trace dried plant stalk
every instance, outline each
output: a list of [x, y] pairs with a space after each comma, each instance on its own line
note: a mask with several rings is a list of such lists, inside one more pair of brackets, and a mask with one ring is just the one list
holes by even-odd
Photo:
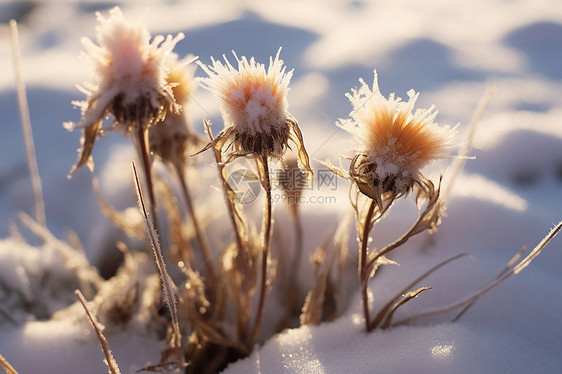
[[25, 85], [21, 69], [20, 47], [18, 30], [16, 21], [12, 19], [10, 24], [12, 47], [12, 52], [14, 67], [14, 71], [17, 87], [18, 101], [27, 159], [33, 193], [35, 214], [34, 215], [35, 219], [41, 226], [46, 227], [45, 205], [43, 196], [41, 179], [39, 174], [32, 131], [29, 109], [27, 98]]
[[310, 259], [315, 268], [315, 280], [314, 285], [307, 295], [304, 303], [300, 317], [300, 321], [301, 325], [318, 325], [322, 320], [324, 312], [324, 308], [323, 308], [330, 270], [332, 264], [335, 258], [336, 250], [333, 250], [327, 255], [327, 249], [330, 239], [332, 239], [332, 233], [328, 232], [325, 237], [323, 242]]
[[271, 182], [269, 172], [269, 168], [267, 155], [263, 154], [258, 158], [256, 160], [261, 180], [262, 185], [266, 193], [266, 199], [262, 224], [263, 243], [261, 273], [261, 277], [258, 307], [254, 324], [250, 338], [250, 347], [254, 345], [257, 342], [259, 334], [267, 290], [268, 284], [268, 266], [271, 232], [273, 220], [272, 213]]
[[461, 309], [452, 320], [454, 321], [458, 320], [471, 305], [479, 298], [494, 288], [513, 276], [516, 275], [529, 265], [541, 252], [546, 245], [557, 235], [562, 228], [562, 220], [544, 237], [526, 257], [517, 262], [512, 260], [518, 257], [520, 258], [520, 251], [515, 255], [513, 259], [508, 262], [508, 269], [502, 270], [498, 276], [481, 289], [462, 299], [445, 306], [439, 307], [402, 320], [395, 324], [400, 325], [406, 324], [429, 317], [450, 312]]
[[150, 213], [152, 216], [152, 224], [156, 233], [160, 230], [156, 213], [157, 211], [156, 205], [155, 190], [152, 174], [152, 164], [150, 158], [150, 152], [148, 142], [148, 130], [140, 126], [137, 130], [137, 151], [141, 161], [147, 187], [150, 206]]
[[8, 361], [0, 354], [0, 364], [2, 364], [6, 370], [6, 373], [9, 374], [18, 374], [18, 373]]
[[422, 287], [414, 291], [409, 292], [402, 296], [402, 298], [395, 304], [393, 306], [390, 310], [381, 327], [383, 329], [387, 328], [390, 324], [394, 313], [398, 308], [407, 302], [415, 298], [422, 292], [431, 289], [431, 287]]
[[[373, 220], [377, 204], [375, 200], [371, 199], [366, 215], [362, 224], [358, 222], [358, 227], [359, 226], [363, 225], [363, 230], [360, 236], [361, 240], [360, 257], [360, 261], [359, 265], [360, 271], [359, 277], [360, 277], [361, 292], [362, 296], [363, 312], [365, 320], [365, 326], [367, 332], [371, 331], [370, 322], [369, 302], [368, 291], [368, 282], [371, 277], [371, 272], [368, 272], [367, 262], [368, 254], [368, 250], [369, 234], [375, 220]], [[358, 221], [361, 219], [358, 216]]]
[[[382, 316], [377, 315], [374, 320], [370, 319], [368, 284], [374, 273], [380, 264], [384, 262], [389, 262], [385, 255], [404, 244], [412, 237], [422, 232], [427, 231], [432, 232], [438, 225], [443, 208], [443, 202], [440, 198], [440, 193], [441, 179], [436, 189], [431, 181], [423, 179], [415, 182], [419, 189], [416, 200], [427, 199], [426, 206], [419, 214], [416, 220], [410, 228], [400, 237], [391, 243], [381, 249], [369, 252], [368, 245], [370, 232], [375, 224], [390, 206], [382, 200], [383, 204], [375, 199], [368, 199], [367, 204], [368, 208], [358, 208], [359, 203], [355, 204], [357, 215], [357, 229], [360, 240], [360, 254], [359, 273], [362, 295], [363, 311], [365, 318], [366, 331], [371, 331], [376, 328]], [[405, 302], [413, 298], [413, 297], [405, 299]]]
[[145, 206], [139, 179], [134, 162], [132, 162], [132, 166], [134, 175], [134, 180], [141, 213], [142, 214], [147, 227], [147, 234], [153, 249], [157, 266], [160, 274], [165, 301], [170, 311], [172, 322], [172, 327], [173, 331], [172, 335], [171, 348], [181, 350], [181, 336], [179, 328], [179, 324], [177, 315], [176, 302], [174, 291], [175, 288], [172, 281], [167, 272], [156, 231], [152, 221], [149, 217]]
[[[394, 309], [393, 304], [397, 303], [400, 297], [405, 294], [417, 284], [437, 270], [451, 262], [469, 255], [464, 253], [452, 257], [445, 260], [439, 263], [424, 273], [402, 289], [391, 299], [381, 308], [375, 317], [371, 322], [372, 329], [377, 328], [384, 318], [389, 321], [387, 322], [386, 327], [390, 326], [391, 319], [387, 315], [391, 309]], [[381, 328], [385, 328], [384, 326]]]
[[190, 215], [192, 220], [196, 238], [200, 246], [201, 252], [203, 259], [205, 269], [210, 281], [209, 284], [209, 288], [212, 293], [216, 292], [217, 286], [217, 276], [213, 261], [209, 242], [206, 234], [200, 224], [199, 219], [194, 207], [193, 200], [190, 190], [186, 182], [186, 177], [182, 165], [175, 163], [174, 168], [180, 183], [181, 190]]
[[[236, 263], [235, 267], [239, 275], [238, 280], [241, 284], [241, 289], [237, 290], [236, 295], [232, 298], [235, 302], [237, 337], [240, 342], [246, 342], [249, 327], [250, 301], [250, 290], [253, 286], [255, 276], [253, 272], [252, 259], [250, 252], [245, 221], [231, 198], [235, 194], [227, 180], [227, 172], [225, 164], [221, 160], [221, 149], [217, 147], [212, 148], [216, 163], [220, 181], [227, 210], [227, 214], [231, 223], [235, 240], [236, 250], [236, 254], [235, 259]], [[211, 124], [208, 120], [204, 120], [204, 127], [211, 144], [215, 142], [211, 129]]]
[[75, 293], [82, 305], [85, 310], [87, 316], [98, 337], [103, 352], [105, 356], [105, 360], [104, 361], [108, 367], [109, 373], [112, 374], [120, 374], [119, 368], [109, 348], [106, 340], [102, 332], [104, 328], [96, 319], [94, 315], [91, 312], [84, 297], [80, 291], [76, 289]]
[[450, 196], [451, 192], [457, 177], [462, 171], [466, 163], [466, 160], [470, 158], [468, 155], [472, 145], [473, 139], [476, 133], [477, 127], [487, 108], [489, 103], [493, 96], [495, 91], [495, 84], [488, 84], [482, 97], [481, 97], [477, 106], [468, 125], [469, 131], [466, 139], [459, 150], [458, 155], [451, 166], [451, 174], [449, 178], [449, 182], [446, 187], [443, 193], [443, 198], [446, 199]]
[[[228, 214], [232, 225], [236, 243], [238, 250], [238, 255], [242, 260], [238, 263], [242, 265], [241, 270], [243, 274], [248, 275], [250, 274], [248, 266], [249, 262], [245, 249], [247, 240], [247, 236], [244, 221], [240, 215], [230, 197], [233, 192], [227, 182], [227, 178], [225, 164], [221, 162], [221, 152], [220, 148], [213, 148], [213, 152], [215, 157], [216, 163], [218, 170], [222, 188], [223, 188], [225, 201], [227, 206]], [[212, 144], [215, 140], [211, 131], [211, 123], [205, 119], [204, 124], [205, 130]]]

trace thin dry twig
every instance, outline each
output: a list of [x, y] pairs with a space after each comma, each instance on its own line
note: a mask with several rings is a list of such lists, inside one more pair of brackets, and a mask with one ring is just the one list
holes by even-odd
[[[525, 258], [515, 264], [507, 271], [503, 269], [499, 276], [494, 279], [481, 289], [462, 299], [447, 305], [438, 308], [432, 309], [422, 313], [403, 320], [398, 322], [397, 325], [407, 324], [420, 319], [431, 316], [445, 313], [453, 311], [457, 309], [464, 308], [453, 318], [453, 322], [459, 319], [464, 313], [468, 306], [472, 305], [477, 299], [505, 281], [520, 272], [525, 268], [540, 254], [542, 250], [558, 233], [562, 228], [562, 220], [545, 236]], [[514, 261], [510, 260], [510, 264]]]
[[6, 373], [9, 374], [18, 374], [18, 373], [8, 361], [0, 354], [0, 364], [2, 364], [6, 370]]
[[454, 162], [451, 168], [451, 174], [449, 178], [449, 182], [445, 188], [442, 195], [444, 199], [447, 199], [450, 195], [456, 179], [463, 169], [466, 163], [466, 160], [470, 158], [469, 154], [478, 125], [486, 110], [495, 92], [495, 85], [491, 83], [487, 85], [484, 93], [480, 99], [468, 126], [469, 130], [466, 140], [462, 145]]
[[469, 254], [463, 253], [458, 255], [451, 257], [437, 264], [415, 279], [401, 290], [380, 309], [377, 315], [370, 323], [372, 329], [377, 328], [379, 324], [387, 314], [400, 297], [405, 294], [417, 284], [442, 267], [455, 260], [468, 256]]
[[84, 297], [80, 291], [76, 289], [75, 293], [84, 308], [88, 318], [98, 337], [103, 352], [105, 356], [105, 360], [104, 361], [108, 367], [109, 373], [112, 374], [120, 374], [119, 368], [108, 346], [107, 341], [104, 336], [102, 332], [104, 328], [96, 319], [94, 315], [91, 312]]
[[153, 249], [157, 266], [160, 274], [165, 301], [170, 311], [172, 322], [173, 331], [172, 342], [171, 341], [172, 348], [179, 349], [181, 348], [181, 335], [179, 329], [179, 325], [176, 306], [176, 299], [174, 293], [175, 287], [167, 272], [165, 263], [162, 254], [157, 234], [153, 222], [150, 218], [146, 209], [138, 176], [134, 162], [132, 162], [132, 167], [134, 175], [134, 180], [141, 213], [142, 214], [147, 227], [147, 234]]
[[431, 289], [431, 287], [422, 287], [414, 291], [409, 292], [402, 296], [402, 298], [395, 304], [393, 306], [390, 310], [385, 320], [381, 326], [382, 329], [387, 329], [390, 324], [395, 311], [401, 306], [407, 302], [415, 298], [422, 292]]
[[12, 52], [17, 89], [19, 109], [20, 114], [28, 165], [32, 187], [34, 201], [35, 219], [41, 226], [46, 227], [45, 205], [43, 196], [41, 179], [39, 174], [36, 156], [31, 123], [25, 85], [21, 69], [20, 47], [18, 30], [16, 21], [12, 19], [10, 24], [12, 47]]

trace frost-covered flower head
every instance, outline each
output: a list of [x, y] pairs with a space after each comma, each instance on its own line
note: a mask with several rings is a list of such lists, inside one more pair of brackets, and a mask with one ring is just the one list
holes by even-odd
[[267, 70], [264, 64], [257, 63], [253, 57], [249, 60], [245, 57], [239, 58], [233, 50], [238, 67], [234, 67], [224, 55], [225, 63], [211, 59], [212, 63], [210, 67], [198, 62], [204, 71], [209, 75], [205, 78], [198, 78], [203, 87], [214, 93], [221, 101], [221, 110], [225, 127], [217, 139], [222, 138], [222, 143], [228, 143], [226, 156], [227, 160], [246, 155], [275, 157], [280, 159], [290, 138], [299, 149], [301, 163], [308, 168], [308, 157], [302, 143], [302, 136], [296, 120], [288, 112], [287, 94], [289, 90], [289, 84], [293, 71], [286, 72], [286, 68], [279, 56], [281, 47], [276, 54], [275, 59], [271, 58]]
[[85, 49], [82, 55], [89, 65], [93, 79], [80, 88], [87, 96], [86, 100], [73, 102], [82, 109], [82, 119], [76, 124], [70, 122], [63, 125], [68, 129], [83, 128], [84, 132], [80, 157], [71, 174], [78, 168], [85, 164], [93, 166], [90, 155], [96, 137], [102, 131], [101, 124], [104, 117], [112, 114], [114, 118], [113, 126], [123, 128], [127, 131], [142, 128], [146, 128], [163, 119], [168, 111], [179, 112], [180, 107], [175, 101], [172, 90], [174, 83], [169, 82], [167, 71], [172, 70], [173, 55], [171, 51], [184, 36], [180, 33], [175, 37], [169, 35], [165, 38], [159, 34], [150, 41], [150, 35], [146, 27], [142, 22], [133, 23], [126, 21], [119, 7], [114, 7], [107, 18], [100, 13], [96, 13], [99, 23], [96, 28], [96, 44], [87, 38], [81, 39]]
[[171, 65], [173, 69], [168, 72], [167, 80], [172, 86], [173, 95], [178, 104], [182, 105], [182, 113], [168, 113], [162, 121], [149, 128], [149, 142], [150, 150], [164, 161], [179, 165], [183, 165], [188, 155], [205, 144], [201, 138], [190, 127], [185, 114], [186, 108], [190, 103], [190, 99], [192, 95], [197, 88], [197, 83], [194, 76], [196, 64], [189, 64], [198, 58], [189, 55], [181, 61], [177, 61], [178, 57], [175, 53], [171, 53]]
[[360, 79], [361, 87], [346, 94], [354, 108], [350, 115], [351, 119], [341, 120], [338, 125], [352, 134], [359, 144], [352, 162], [349, 175], [358, 185], [361, 191], [368, 196], [380, 202], [385, 195], [391, 195], [394, 199], [410, 191], [414, 185], [425, 182], [420, 170], [434, 160], [447, 157], [452, 147], [451, 141], [455, 131], [448, 126], [439, 126], [433, 122], [437, 113], [433, 106], [428, 109], [419, 109], [412, 113], [419, 94], [412, 90], [408, 92], [409, 101], [403, 102], [392, 93], [387, 99], [379, 91], [376, 70], [374, 76], [373, 87], [369, 88], [363, 79]]

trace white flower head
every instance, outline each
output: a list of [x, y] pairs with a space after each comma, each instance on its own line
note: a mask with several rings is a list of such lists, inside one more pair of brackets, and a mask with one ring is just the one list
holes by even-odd
[[109, 12], [109, 17], [96, 13], [99, 23], [96, 28], [96, 43], [87, 38], [82, 39], [84, 49], [82, 56], [90, 66], [93, 80], [85, 83], [83, 88], [79, 87], [87, 96], [86, 100], [72, 102], [82, 109], [82, 118], [77, 124], [69, 122], [63, 125], [69, 130], [80, 128], [85, 129], [79, 160], [71, 173], [84, 164], [93, 165], [90, 155], [96, 136], [101, 132], [101, 123], [106, 116], [111, 115], [115, 118], [113, 126], [123, 127], [126, 131], [141, 128], [146, 128], [163, 119], [168, 111], [179, 112], [181, 107], [175, 101], [172, 90], [175, 84], [168, 81], [168, 71], [173, 70], [173, 62], [177, 60], [172, 51], [178, 41], [185, 37], [181, 33], [174, 37], [170, 35], [166, 37], [159, 35], [150, 40], [150, 35], [143, 22], [131, 23], [125, 19], [119, 7], [114, 7]]
[[396, 197], [408, 192], [416, 182], [421, 183], [422, 178], [421, 170], [433, 160], [448, 157], [451, 149], [454, 130], [449, 126], [440, 126], [433, 122], [437, 113], [433, 106], [428, 109], [419, 109], [412, 113], [414, 106], [419, 94], [412, 90], [408, 92], [409, 101], [403, 102], [392, 93], [387, 99], [379, 91], [377, 75], [375, 70], [372, 89], [360, 78], [361, 87], [346, 94], [353, 106], [353, 110], [350, 114], [350, 119], [340, 120], [338, 125], [352, 134], [358, 143], [357, 152], [351, 166], [350, 176], [361, 180], [363, 187], [362, 192], [371, 190], [379, 193], [367, 193], [369, 196], [373, 194], [379, 196], [390, 191]]
[[[237, 62], [237, 67], [233, 66], [224, 55], [224, 63], [211, 58], [212, 64], [208, 66], [198, 61], [199, 66], [207, 73], [208, 77], [198, 79], [203, 87], [214, 93], [221, 100], [221, 112], [225, 127], [214, 143], [220, 143], [222, 148], [227, 150], [226, 159], [231, 160], [237, 157], [246, 155], [274, 157], [280, 160], [290, 138], [296, 145], [299, 152], [299, 161], [310, 172], [309, 161], [304, 146], [300, 129], [296, 121], [288, 112], [287, 94], [289, 90], [289, 83], [294, 70], [287, 71], [280, 57], [281, 47], [274, 58], [270, 58], [269, 66], [256, 62], [254, 58], [238, 57], [233, 50], [233, 54]], [[226, 147], [222, 146], [228, 143]]]

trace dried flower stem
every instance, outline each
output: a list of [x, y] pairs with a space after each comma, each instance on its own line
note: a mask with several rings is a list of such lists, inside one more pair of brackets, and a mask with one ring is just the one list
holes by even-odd
[[[234, 203], [229, 196], [231, 189], [227, 182], [226, 166], [221, 161], [221, 150], [213, 146], [213, 151], [220, 179], [228, 214], [233, 230], [237, 251], [237, 257], [236, 259], [240, 273], [245, 277], [250, 277], [250, 263], [247, 250], [246, 231], [243, 224], [242, 219], [236, 209]], [[241, 300], [235, 303], [237, 319], [237, 330], [238, 340], [242, 342], [246, 340], [249, 321], [250, 295], [244, 292], [241, 296]], [[211, 129], [211, 123], [205, 119], [204, 127], [211, 143], [215, 142]]]
[[297, 310], [300, 297], [300, 290], [298, 287], [298, 277], [300, 265], [302, 257], [303, 233], [302, 224], [297, 204], [295, 204], [290, 207], [291, 210], [295, 233], [295, 250], [291, 264], [287, 289], [287, 310], [290, 317], [294, 310]]
[[362, 291], [363, 309], [366, 331], [370, 332], [372, 329], [370, 322], [368, 288], [368, 284], [370, 277], [370, 272], [367, 265], [369, 235], [372, 225], [373, 217], [375, 212], [376, 202], [374, 199], [370, 199], [369, 206], [364, 222], [362, 223], [363, 231], [361, 239], [360, 262], [360, 280]]
[[[214, 154], [219, 175], [223, 189], [225, 201], [227, 206], [229, 219], [230, 218], [235, 236], [235, 240], [238, 248], [238, 255], [242, 257], [243, 261], [241, 261], [242, 266], [242, 271], [245, 275], [249, 273], [248, 263], [249, 263], [244, 250], [244, 241], [243, 234], [245, 231], [240, 228], [237, 221], [238, 214], [236, 213], [234, 205], [229, 196], [229, 187], [227, 182], [225, 165], [221, 161], [221, 151], [213, 148]], [[214, 142], [214, 138], [212, 134], [209, 121], [205, 120], [204, 123], [206, 132], [209, 138], [211, 143]]]
[[137, 150], [142, 163], [146, 183], [148, 191], [148, 195], [150, 204], [150, 213], [152, 216], [152, 223], [157, 234], [160, 232], [157, 215], [156, 214], [156, 203], [152, 173], [149, 147], [147, 139], [148, 135], [148, 130], [139, 125], [137, 132]]
[[174, 163], [175, 170], [177, 174], [186, 205], [191, 216], [196, 237], [199, 243], [206, 271], [210, 281], [210, 287], [212, 290], [216, 290], [217, 276], [216, 271], [213, 264], [214, 264], [211, 253], [210, 245], [205, 232], [199, 223], [199, 220], [193, 204], [193, 199], [189, 188], [186, 182], [185, 172], [181, 165], [177, 163]]
[[17, 23], [13, 18], [10, 22], [12, 48], [12, 52], [18, 97], [18, 101], [25, 146], [34, 200], [35, 219], [41, 226], [46, 227], [45, 205], [43, 196], [41, 179], [39, 174], [35, 150], [26, 91], [21, 69], [20, 48]]
[[85, 310], [87, 316], [98, 337], [103, 352], [105, 356], [105, 362], [108, 367], [110, 374], [120, 374], [119, 368], [109, 348], [106, 340], [102, 332], [104, 327], [97, 321], [95, 317], [91, 312], [84, 297], [80, 291], [76, 289], [75, 293], [82, 305]]
[[258, 307], [250, 342], [250, 347], [257, 343], [265, 302], [267, 287], [267, 274], [269, 253], [272, 223], [271, 184], [269, 173], [269, 169], [267, 156], [262, 154], [260, 158], [256, 159], [257, 163], [261, 164], [259, 168], [261, 172], [262, 185], [266, 192], [266, 205], [264, 210], [263, 225], [263, 240], [262, 263], [260, 289]]
[[132, 166], [134, 175], [134, 179], [137, 195], [139, 202], [139, 207], [147, 227], [147, 233], [153, 249], [158, 269], [160, 274], [165, 301], [170, 311], [172, 322], [173, 334], [171, 344], [173, 349], [181, 349], [181, 336], [179, 328], [173, 282], [167, 272], [165, 263], [162, 254], [156, 230], [147, 212], [142, 195], [142, 190], [134, 162], [132, 162]]

